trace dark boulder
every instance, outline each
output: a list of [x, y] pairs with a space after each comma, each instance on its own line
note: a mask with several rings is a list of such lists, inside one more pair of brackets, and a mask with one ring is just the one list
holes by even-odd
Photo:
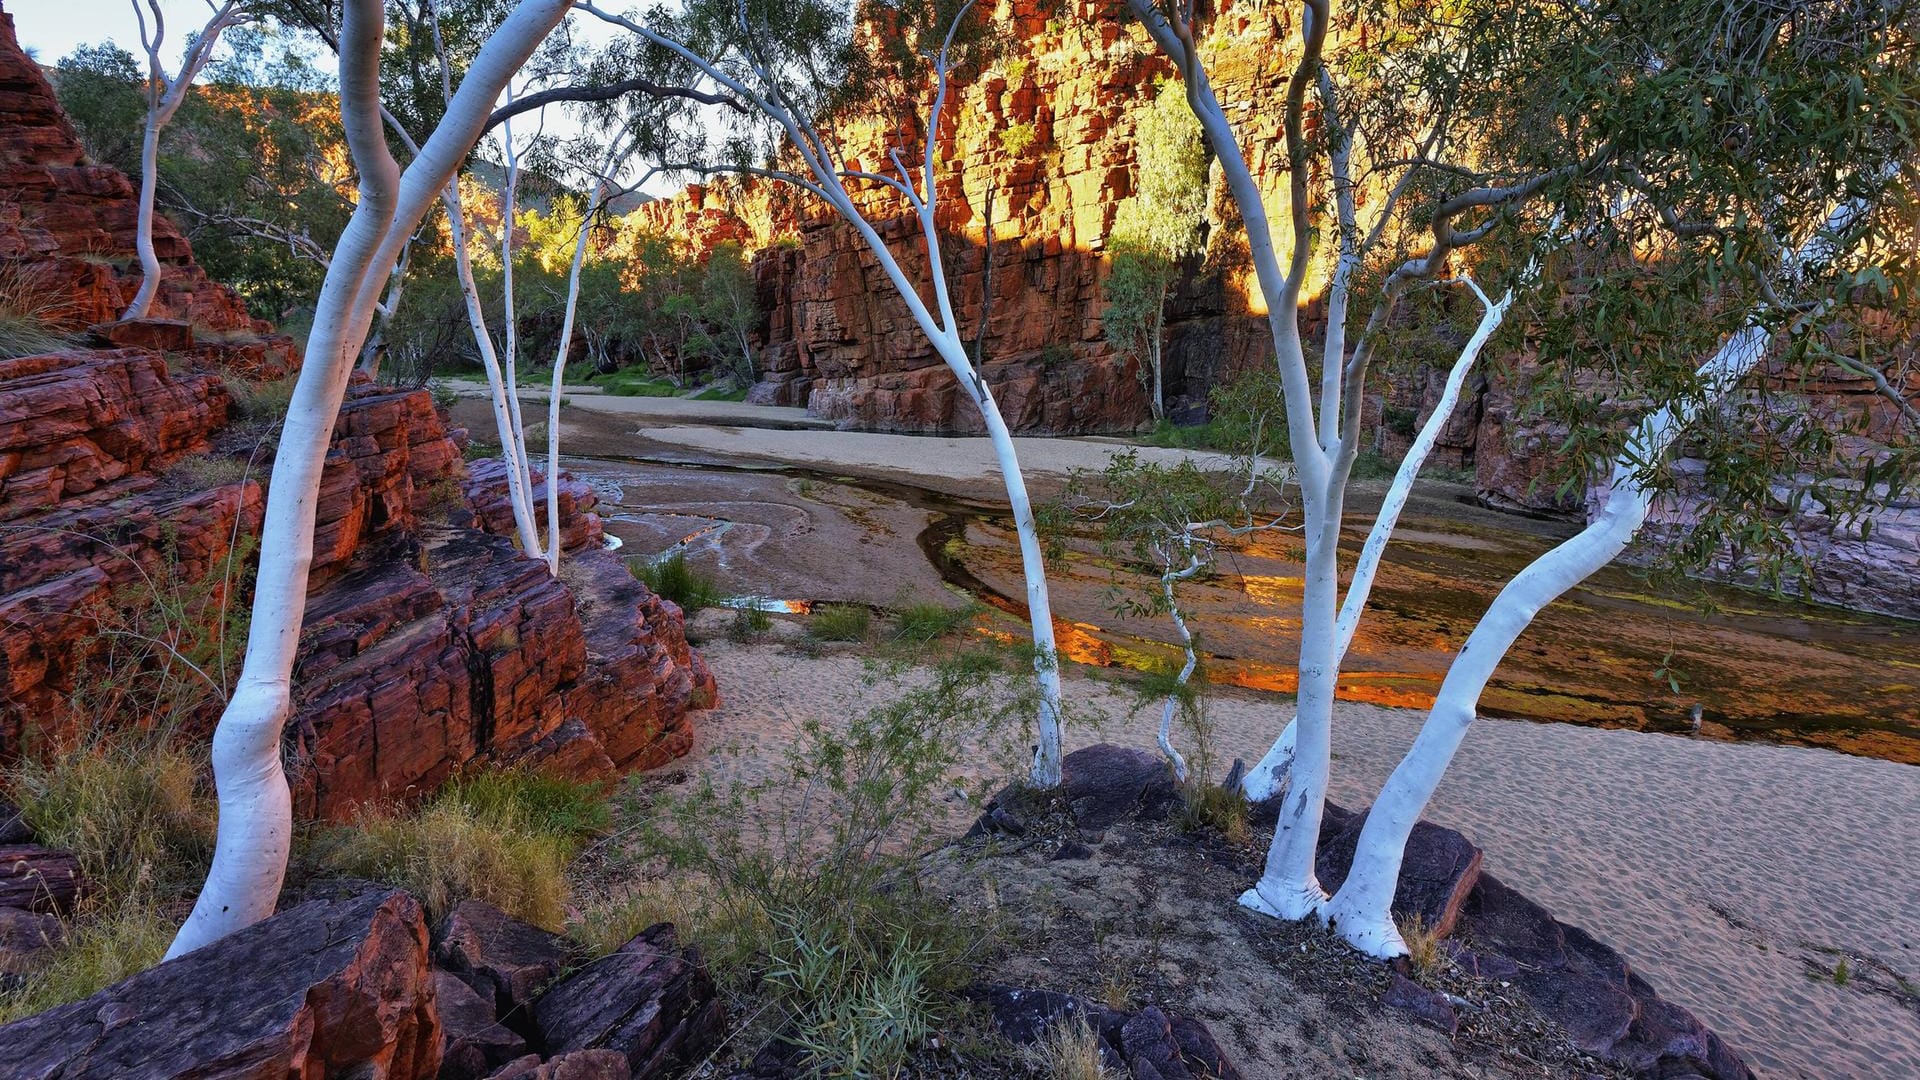
[[459, 977], [443, 970], [434, 971], [435, 996], [441, 1028], [441, 1062], [437, 1080], [480, 1080], [528, 1053], [527, 1043], [521, 1035], [500, 1021], [491, 998], [484, 998]]
[[384, 890], [346, 900], [308, 902], [169, 963], [164, 963], [88, 998], [0, 1028], [7, 1077], [23, 1080], [167, 1080], [173, 1078], [350, 1076], [372, 1080], [422, 1080], [436, 1075], [440, 1037], [423, 915], [417, 903], [404, 893]]
[[720, 1035], [726, 1018], [715, 985], [696, 949], [679, 949], [672, 924], [658, 924], [632, 939], [615, 952], [590, 963], [552, 987], [533, 1004], [534, 1017], [548, 1052], [558, 1055], [574, 1050], [609, 1049], [623, 1053], [635, 1080], [647, 1080], [700, 1059]]
[[1025, 1046], [1042, 1042], [1056, 1023], [1083, 1023], [1099, 1037], [1102, 1060], [1110, 1071], [1140, 1080], [1243, 1080], [1243, 1075], [1227, 1057], [1205, 1024], [1188, 1016], [1170, 1015], [1152, 1005], [1133, 1013], [1124, 1013], [1075, 995], [1055, 991], [1019, 988], [1000, 984], [977, 984], [965, 995], [987, 1007], [1000, 1034], [1014, 1044]]
[[1153, 753], [1107, 744], [1099, 744], [1069, 753], [1062, 761], [1062, 781], [1059, 791], [1081, 829], [1099, 832], [1130, 816], [1149, 821], [1163, 818], [1179, 799], [1178, 790], [1166, 761]]
[[29, 843], [34, 839], [33, 833], [20, 810], [4, 797], [0, 797], [0, 845], [11, 845]]
[[49, 913], [36, 913], [13, 908], [0, 908], [0, 975], [17, 975], [26, 974], [37, 968], [44, 953], [64, 941], [65, 927], [59, 916]]
[[444, 920], [436, 934], [435, 964], [466, 982], [501, 1017], [529, 1005], [567, 966], [570, 948], [564, 938], [511, 917], [488, 903], [470, 899], [459, 904]]
[[[1419, 919], [1422, 925], [1439, 937], [1449, 934], [1458, 920], [1459, 912], [1480, 877], [1483, 855], [1480, 849], [1459, 832], [1423, 820], [1416, 823], [1408, 839], [1393, 902], [1393, 913], [1401, 919]], [[1330, 893], [1338, 889], [1349, 873], [1367, 813], [1326, 815], [1317, 851], [1315, 869], [1321, 883]]]

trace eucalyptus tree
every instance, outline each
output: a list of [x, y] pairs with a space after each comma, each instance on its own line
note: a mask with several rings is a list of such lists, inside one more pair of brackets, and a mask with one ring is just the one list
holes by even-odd
[[335, 244], [277, 450], [266, 508], [247, 649], [236, 688], [214, 732], [212, 760], [219, 803], [216, 848], [207, 881], [167, 956], [181, 955], [268, 916], [284, 879], [292, 830], [291, 797], [281, 759], [282, 733], [291, 710], [291, 674], [299, 640], [312, 559], [318, 490], [335, 420], [387, 274], [416, 227], [479, 139], [505, 83], [569, 12], [569, 0], [519, 0], [485, 39], [442, 115], [403, 172], [383, 134], [379, 93], [384, 16], [380, 0], [346, 0], [338, 30], [341, 120], [359, 179], [356, 207]]
[[[1284, 265], [1259, 187], [1207, 72], [1205, 28], [1193, 7], [1129, 0], [1129, 7], [1174, 66], [1228, 183], [1267, 310], [1302, 495], [1307, 547], [1297, 726], [1280, 821], [1262, 878], [1241, 902], [1286, 919], [1322, 914], [1363, 951], [1388, 956], [1405, 948], [1386, 913], [1407, 832], [1470, 720], [1479, 689], [1533, 612], [1613, 557], [1640, 525], [1646, 500], [1668, 480], [1661, 459], [1690, 420], [1711, 415], [1710, 477], [1748, 471], [1735, 495], [1772, 483], [1783, 456], [1729, 451], [1751, 435], [1777, 450], [1828, 447], [1798, 415], [1776, 424], [1735, 388], [1752, 369], [1815, 356], [1835, 297], [1872, 298], [1900, 311], [1896, 270], [1911, 268], [1884, 239], [1908, 190], [1892, 163], [1910, 159], [1915, 121], [1912, 11], [1903, 5], [1798, 3], [1771, 9], [1616, 0], [1578, 6], [1487, 0], [1445, 14], [1395, 0], [1363, 8], [1351, 50], [1340, 47], [1325, 0], [1302, 5], [1299, 47], [1283, 103], [1290, 245]], [[1516, 277], [1539, 266], [1519, 329], [1541, 364], [1527, 407], [1569, 419], [1565, 472], [1573, 483], [1610, 458], [1612, 491], [1593, 528], [1517, 577], [1455, 659], [1433, 721], [1392, 783], [1348, 885], [1330, 905], [1312, 867], [1326, 785], [1333, 682], [1370, 578], [1359, 574], [1339, 605], [1337, 546], [1347, 480], [1362, 438], [1361, 401], [1376, 352], [1417, 314], [1423, 287], [1472, 254], [1481, 274]], [[1326, 332], [1316, 359], [1303, 341], [1299, 312], [1312, 267], [1329, 256]], [[1856, 503], [1888, 491], [1897, 454], [1862, 464], [1866, 483], [1826, 485]], [[1752, 499], [1710, 523], [1763, 519], [1783, 507]], [[1375, 304], [1353, 346], [1345, 338], [1355, 295], [1372, 294]], [[1367, 545], [1385, 544], [1396, 508], [1389, 504]], [[1272, 795], [1276, 768], [1250, 778], [1251, 794]], [[1313, 176], [1331, 180], [1330, 199], [1314, 200]], [[1357, 210], [1363, 185], [1374, 221], [1362, 227]], [[1480, 296], [1496, 326], [1505, 307]], [[1321, 233], [1335, 238], [1331, 253], [1316, 250]]]
[[[657, 10], [646, 16], [621, 16], [583, 0], [581, 9], [630, 31], [648, 47], [683, 61], [704, 76], [744, 114], [730, 117], [708, 150], [677, 163], [686, 173], [749, 175], [794, 186], [820, 200], [853, 228], [967, 398], [978, 409], [996, 455], [1018, 535], [1040, 692], [1032, 782], [1048, 788], [1060, 783], [1060, 676], [1042, 550], [1015, 445], [988, 381], [969, 353], [947, 280], [938, 218], [943, 183], [951, 191], [957, 173], [941, 171], [940, 135], [955, 67], [976, 51], [981, 25], [971, 0], [958, 3], [840, 4], [817, 0], [697, 0], [678, 14]], [[913, 96], [926, 86], [932, 99], [924, 115], [887, 117], [896, 144], [867, 168], [845, 159], [841, 125], [869, 119], [876, 104]], [[902, 212], [913, 225], [928, 261], [924, 285], [905, 268], [880, 231]]]
[[1208, 153], [1199, 129], [1180, 94], [1161, 82], [1150, 105], [1139, 113], [1135, 134], [1135, 192], [1119, 204], [1105, 247], [1109, 265], [1105, 286], [1108, 304], [1101, 317], [1105, 336], [1118, 350], [1137, 359], [1148, 387], [1152, 418], [1157, 422], [1165, 418], [1163, 351], [1165, 308], [1182, 261], [1201, 252], [1204, 243], [1208, 194]]
[[137, 198], [136, 249], [142, 271], [141, 283], [121, 318], [126, 319], [146, 318], [160, 285], [162, 270], [153, 243], [155, 196], [159, 181], [159, 134], [187, 98], [196, 77], [209, 61], [223, 31], [250, 18], [240, 0], [207, 0], [210, 16], [199, 32], [188, 40], [178, 72], [170, 78], [160, 57], [165, 40], [165, 20], [160, 0], [131, 0], [147, 62], [146, 115], [140, 155], [141, 182]]

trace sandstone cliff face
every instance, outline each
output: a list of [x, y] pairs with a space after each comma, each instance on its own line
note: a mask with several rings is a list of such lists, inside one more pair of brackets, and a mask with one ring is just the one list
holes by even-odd
[[[235, 394], [292, 366], [291, 342], [248, 316], [236, 296], [205, 278], [184, 241], [163, 219], [156, 238], [167, 273], [153, 320], [112, 323], [138, 282], [132, 254], [133, 189], [117, 171], [87, 164], [40, 71], [17, 47], [10, 20], [0, 15], [0, 269], [57, 304], [56, 318], [77, 344], [53, 353], [0, 360], [0, 761], [91, 733], [98, 724], [75, 691], [123, 671], [113, 645], [187, 590], [216, 613], [240, 555], [259, 528], [272, 450], [272, 424], [240, 415]], [[661, 763], [691, 743], [691, 712], [715, 701], [712, 677], [686, 643], [679, 609], [651, 594], [605, 551], [591, 490], [563, 478], [565, 573], [557, 582], [509, 540], [498, 462], [462, 463], [463, 432], [450, 431], [428, 392], [357, 384], [342, 409], [322, 480], [309, 604], [295, 673], [294, 768], [297, 804], [304, 814], [339, 817], [359, 801], [429, 790], [457, 768], [478, 761], [527, 762], [590, 778]], [[138, 717], [204, 736], [218, 711], [211, 698], [185, 714]]]

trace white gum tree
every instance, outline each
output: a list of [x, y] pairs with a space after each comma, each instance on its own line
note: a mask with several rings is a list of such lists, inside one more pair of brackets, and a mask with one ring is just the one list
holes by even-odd
[[510, 9], [469, 66], [440, 121], [403, 173], [389, 149], [382, 128], [379, 74], [385, 15], [381, 0], [345, 0], [339, 36], [341, 116], [358, 181], [358, 202], [332, 253], [274, 464], [264, 523], [249, 638], [238, 685], [214, 732], [212, 756], [219, 812], [213, 865], [191, 913], [167, 952], [171, 959], [270, 916], [284, 878], [292, 830], [291, 797], [281, 758], [281, 738], [291, 707], [291, 677], [304, 614], [320, 479], [338, 410], [391, 269], [416, 228], [481, 135], [506, 83], [569, 11], [569, 0], [521, 0]]
[[[1826, 305], [1778, 300], [1776, 287], [1818, 271], [1824, 287], [1897, 296], [1880, 265], [1830, 271], [1832, 239], [1795, 240], [1855, 223], [1896, 186], [1894, 162], [1912, 159], [1911, 13], [1886, 5], [1864, 22], [1851, 7], [1805, 3], [1788, 16], [1619, 0], [1572, 9], [1493, 0], [1422, 34], [1377, 36], [1367, 51], [1328, 65], [1330, 0], [1299, 5], [1300, 46], [1283, 105], [1292, 249], [1283, 263], [1261, 191], [1201, 57], [1211, 47], [1190, 3], [1129, 0], [1129, 9], [1176, 68], [1244, 224], [1250, 261], [1266, 306], [1302, 501], [1306, 547], [1297, 716], [1242, 787], [1253, 798], [1284, 796], [1263, 874], [1241, 903], [1280, 918], [1326, 917], [1359, 949], [1383, 957], [1405, 949], [1388, 913], [1407, 836], [1472, 718], [1481, 689], [1537, 609], [1612, 559], [1633, 536], [1663, 478], [1657, 466], [1683, 429], [1758, 364], [1779, 358], [1779, 320], [1789, 317], [1797, 356]], [[1434, 716], [1369, 818], [1361, 855], [1337, 898], [1326, 896], [1313, 866], [1327, 782], [1333, 685], [1405, 498], [1471, 366], [1516, 300], [1511, 289], [1496, 303], [1472, 280], [1447, 269], [1478, 245], [1525, 280], [1538, 268], [1547, 286], [1525, 332], [1560, 364], [1534, 386], [1540, 408], [1574, 412], [1568, 469], [1577, 478], [1584, 462], [1617, 458], [1606, 503], [1588, 530], [1544, 557], [1509, 585], [1442, 681]], [[1376, 351], [1405, 317], [1416, 286], [1450, 278], [1467, 282], [1484, 312], [1375, 518], [1342, 602], [1338, 546], [1347, 480], [1362, 439], [1361, 404]], [[1327, 324], [1319, 355], [1318, 406], [1299, 316], [1320, 219], [1337, 243], [1324, 293]], [[1756, 123], [1835, 84], [1853, 88], [1837, 122], [1796, 105], [1790, 121]], [[1648, 402], [1640, 424], [1624, 432], [1593, 415], [1624, 400]], [[1373, 293], [1373, 309], [1354, 344], [1346, 342], [1350, 306], [1360, 292]], [[1372, 20], [1421, 19], [1421, 12], [1391, 4], [1365, 12]], [[1826, 446], [1802, 424], [1785, 426], [1798, 448]], [[1314, 175], [1330, 180], [1331, 207], [1314, 205]], [[1890, 487], [1870, 466], [1854, 495]], [[1318, 85], [1318, 132], [1308, 137], [1309, 88]], [[1375, 217], [1363, 228], [1356, 211], [1363, 182]], [[1823, 205], [1843, 207], [1825, 226], [1811, 216]], [[1564, 341], [1539, 330], [1580, 323]], [[1413, 55], [1394, 55], [1395, 39], [1419, 43]], [[1336, 88], [1334, 74], [1345, 71], [1361, 87]]]
[[[1768, 357], [1777, 332], [1763, 308], [1697, 369], [1698, 389], [1647, 414], [1633, 428], [1605, 483], [1606, 497], [1585, 529], [1537, 558], [1503, 587], [1449, 666], [1431, 711], [1412, 747], [1390, 775], [1367, 816], [1349, 875], [1322, 912], [1343, 938], [1368, 955], [1386, 957], [1406, 954], [1407, 948], [1390, 910], [1407, 841], [1474, 720], [1480, 696], [1498, 665], [1540, 610], [1614, 560], [1642, 528], [1659, 490], [1653, 473], [1691, 423], [1720, 404]], [[1850, 235], [1869, 210], [1865, 200], [1853, 200], [1835, 209], [1822, 229], [1786, 258], [1782, 271], [1789, 280], [1815, 265], [1832, 262], [1839, 239]]]
[[158, 150], [161, 131], [179, 110], [200, 72], [206, 67], [223, 31], [248, 21], [252, 17], [239, 0], [208, 1], [210, 16], [197, 35], [189, 39], [178, 73], [170, 78], [160, 57], [165, 38], [165, 20], [160, 0], [132, 0], [131, 4], [138, 23], [140, 40], [148, 61], [147, 112], [141, 147], [141, 181], [137, 201], [136, 250], [143, 274], [139, 288], [121, 317], [125, 319], [146, 318], [159, 289], [163, 273], [153, 242], [156, 192], [159, 180]]
[[[806, 102], [826, 96], [819, 85], [798, 89], [797, 79], [822, 80], [812, 55], [779, 56], [775, 49], [809, 33], [820, 38], [801, 47], [816, 47], [834, 35], [851, 36], [850, 21], [861, 13], [805, 0], [780, 11], [785, 26], [757, 18], [744, 0], [711, 8], [709, 19], [731, 7], [729, 30], [690, 45], [663, 22], [659, 27], [607, 11], [586, 0], [579, 8], [625, 29], [692, 66], [784, 138], [778, 153], [799, 159], [798, 170], [748, 164], [687, 163], [680, 168], [689, 173], [735, 172], [793, 185], [820, 200], [854, 228], [965, 395], [979, 412], [996, 455], [1018, 536], [1040, 693], [1036, 728], [1038, 741], [1030, 779], [1039, 788], [1057, 787], [1061, 778], [1061, 682], [1043, 557], [1031, 503], [1013, 439], [984, 374], [972, 361], [947, 283], [941, 234], [936, 223], [940, 176], [938, 140], [948, 95], [952, 45], [973, 5], [970, 0], [951, 18], [932, 63], [933, 101], [919, 128], [926, 143], [912, 165], [902, 148], [891, 149], [887, 164], [866, 170], [847, 165], [831, 132]], [[872, 213], [849, 193], [848, 183], [876, 186], [897, 195], [911, 215], [929, 259], [924, 288], [902, 265], [877, 228]]]

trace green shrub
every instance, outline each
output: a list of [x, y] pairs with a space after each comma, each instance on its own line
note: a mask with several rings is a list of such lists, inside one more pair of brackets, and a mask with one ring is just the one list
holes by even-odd
[[6, 1024], [73, 1001], [79, 1001], [159, 963], [176, 932], [180, 921], [166, 907], [141, 899], [117, 904], [93, 917], [81, 917], [68, 921], [66, 940], [21, 978], [0, 980], [0, 1024]]
[[274, 380], [255, 382], [236, 376], [230, 376], [223, 380], [233, 399], [235, 411], [242, 420], [255, 425], [270, 425], [280, 423], [287, 414], [298, 377], [296, 372]]
[[728, 639], [739, 644], [757, 640], [772, 629], [772, 615], [759, 606], [758, 598], [748, 597], [742, 605], [736, 609], [727, 631]]
[[74, 345], [74, 338], [62, 328], [74, 315], [74, 305], [65, 294], [51, 286], [43, 272], [17, 261], [0, 262], [0, 360], [53, 352]]
[[604, 824], [604, 809], [596, 807], [589, 787], [517, 771], [474, 774], [451, 782], [416, 811], [393, 808], [366, 808], [349, 824], [319, 827], [309, 839], [307, 855], [310, 874], [362, 878], [406, 889], [416, 896], [435, 921], [466, 898], [481, 899], [520, 919], [556, 931], [562, 929], [571, 893], [566, 869], [586, 836]]
[[591, 381], [596, 385], [601, 386], [607, 394], [614, 396], [651, 397], [666, 397], [677, 396], [681, 389], [676, 383], [668, 379], [655, 376], [641, 368], [623, 368], [606, 374], [594, 376]]
[[689, 565], [683, 552], [676, 552], [661, 560], [633, 559], [629, 564], [632, 573], [654, 593], [677, 604], [689, 615], [720, 602], [725, 596], [712, 578]]
[[138, 895], [169, 897], [196, 887], [202, 878], [212, 851], [214, 816], [211, 800], [197, 787], [204, 761], [156, 733], [128, 733], [47, 754], [44, 761], [28, 759], [6, 772], [6, 787], [40, 843], [73, 852], [95, 893], [114, 902]]
[[902, 608], [895, 617], [894, 637], [899, 640], [914, 643], [927, 643], [946, 636], [966, 626], [977, 614], [977, 607], [971, 604], [959, 607], [952, 607], [935, 602], [914, 603]]
[[999, 140], [1002, 147], [1009, 155], [1017, 157], [1024, 155], [1038, 140], [1038, 130], [1034, 123], [1011, 124], [1000, 131]]
[[[722, 792], [709, 780], [661, 799], [637, 830], [638, 855], [657, 861], [672, 882], [700, 884], [670, 895], [673, 903], [696, 907], [679, 915], [694, 927], [721, 977], [764, 1004], [768, 1028], [802, 1049], [819, 1075], [892, 1077], [940, 1021], [954, 991], [972, 981], [993, 940], [990, 928], [955, 910], [949, 899], [923, 886], [918, 857], [941, 823], [942, 795], [968, 782], [959, 774], [960, 748], [982, 740], [1007, 752], [1009, 771], [1020, 753], [1019, 724], [1031, 712], [1031, 679], [1006, 677], [1002, 655], [982, 651], [965, 654], [935, 668], [930, 679], [837, 730], [811, 720], [791, 746], [783, 773], [769, 782], [738, 782]], [[624, 919], [605, 919], [620, 933], [666, 911], [655, 894]]]
[[827, 604], [814, 609], [808, 627], [809, 632], [819, 640], [856, 642], [866, 640], [871, 630], [871, 611], [863, 605], [853, 604]]

